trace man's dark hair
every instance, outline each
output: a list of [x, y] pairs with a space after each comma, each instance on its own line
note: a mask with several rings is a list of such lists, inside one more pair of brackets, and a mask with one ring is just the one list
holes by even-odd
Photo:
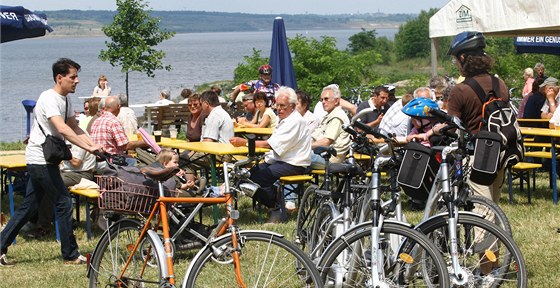
[[381, 92], [385, 92], [385, 93], [389, 94], [389, 90], [388, 87], [386, 87], [382, 85], [381, 86], [377, 86], [374, 90], [372, 96], [379, 96]]
[[211, 90], [207, 90], [202, 93], [200, 97], [201, 102], [207, 102], [210, 106], [215, 107], [219, 105], [220, 105], [219, 99], [217, 93]]
[[268, 107], [268, 98], [266, 93], [261, 91], [257, 92], [256, 91], [253, 95], [253, 100], [254, 104], [257, 100], [261, 100], [265, 102], [265, 106]]
[[309, 110], [309, 108], [311, 100], [309, 94], [302, 90], [298, 90], [296, 93], [298, 99], [305, 108], [307, 110]]
[[539, 77], [535, 79], [532, 85], [532, 89], [531, 92], [534, 93], [538, 92], [540, 87], [539, 86], [543, 83], [545, 79], [540, 77]]
[[78, 71], [80, 71], [81, 67], [79, 64], [72, 60], [67, 58], [60, 58], [52, 65], [53, 79], [56, 84], [56, 76], [59, 75], [66, 76], [71, 68], [75, 68]]

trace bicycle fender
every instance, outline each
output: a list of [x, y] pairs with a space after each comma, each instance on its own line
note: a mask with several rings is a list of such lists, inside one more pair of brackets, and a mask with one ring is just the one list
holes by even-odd
[[[121, 223], [126, 221], [131, 222], [132, 222], [140, 227], [142, 227], [143, 226], [140, 221], [136, 219], [126, 218], [117, 221], [110, 226], [105, 230], [99, 239], [103, 239], [106, 235], [108, 233], [109, 229], [113, 229], [111, 228], [118, 223]], [[100, 243], [100, 241], [98, 241], [90, 257], [90, 263], [93, 262], [94, 257], [96, 256], [96, 252]], [[91, 265], [88, 265], [86, 273], [86, 277], [89, 278], [91, 270]]]
[[[435, 221], [441, 217], [446, 217], [448, 214], [448, 212], [443, 212], [432, 216], [429, 218], [421, 222], [414, 227], [417, 230], [423, 233], [424, 227], [426, 224], [432, 221]], [[483, 216], [477, 213], [468, 211], [459, 211], [457, 212], [461, 215], [469, 215], [477, 217], [482, 219], [486, 219]]]
[[154, 248], [161, 267], [162, 278], [167, 279], [169, 279], [167, 260], [165, 248], [159, 236], [156, 232], [152, 230], [148, 230], [147, 233], [150, 238], [154, 244]]

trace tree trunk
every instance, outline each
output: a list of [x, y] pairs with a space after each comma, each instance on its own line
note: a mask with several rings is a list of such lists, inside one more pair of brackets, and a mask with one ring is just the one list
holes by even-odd
[[128, 105], [130, 105], [129, 98], [128, 79], [129, 81], [129, 71], [127, 71], [125, 75], [126, 75], [125, 78], [125, 85], [127, 101]]

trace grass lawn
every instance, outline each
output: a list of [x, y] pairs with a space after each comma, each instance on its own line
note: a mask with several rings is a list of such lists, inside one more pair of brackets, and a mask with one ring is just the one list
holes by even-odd
[[[552, 204], [552, 193], [548, 185], [548, 176], [542, 172], [538, 177], [537, 184], [537, 190], [532, 195], [532, 205], [527, 204], [526, 194], [519, 191], [518, 182], [514, 183], [515, 198], [516, 204], [512, 205], [508, 204], [508, 194], [505, 185], [500, 204], [508, 216], [513, 230], [515, 240], [521, 249], [528, 267], [529, 287], [558, 287], [560, 280], [559, 268], [560, 250], [560, 235], [557, 231], [560, 226], [560, 207]], [[51, 234], [40, 239], [33, 239], [27, 238], [22, 234], [17, 239], [17, 244], [11, 246], [8, 255], [10, 260], [17, 263], [15, 267], [7, 268], [0, 268], [0, 287], [87, 287], [88, 281], [85, 275], [85, 265], [79, 266], [71, 266], [63, 265], [60, 256], [60, 246], [54, 239], [54, 231]], [[295, 227], [295, 215], [291, 215], [289, 223], [266, 226], [257, 224], [257, 212], [251, 208], [251, 201], [244, 199], [240, 205], [241, 217], [239, 221], [240, 226], [245, 229], [260, 229], [273, 230], [286, 235], [289, 239], [293, 239]], [[85, 232], [84, 211], [82, 211], [82, 221], [75, 232], [82, 254], [92, 252], [102, 232], [98, 230], [94, 230], [93, 240], [88, 241]], [[189, 261], [196, 251], [178, 253], [176, 259], [175, 273], [179, 284], [183, 278]], [[8, 197], [2, 197], [2, 211], [8, 211]], [[418, 213], [411, 212], [409, 219], [418, 218]], [[211, 209], [207, 209], [205, 219], [210, 219]]]

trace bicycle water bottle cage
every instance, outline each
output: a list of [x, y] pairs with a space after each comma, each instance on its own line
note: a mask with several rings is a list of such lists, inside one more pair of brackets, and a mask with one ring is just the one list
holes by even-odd
[[318, 155], [319, 155], [326, 160], [330, 158], [332, 157], [330, 156], [337, 156], [337, 153], [335, 149], [331, 146], [320, 146], [315, 148], [314, 147], [313, 152]]

